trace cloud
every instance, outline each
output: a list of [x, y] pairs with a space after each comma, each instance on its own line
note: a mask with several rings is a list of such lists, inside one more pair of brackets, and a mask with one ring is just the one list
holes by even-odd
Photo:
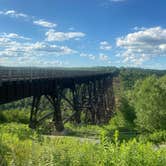
[[31, 38], [29, 38], [19, 35], [15, 33], [0, 33], [0, 37], [8, 39], [20, 39], [27, 40], [31, 40]]
[[44, 19], [41, 19], [33, 21], [34, 24], [44, 27], [49, 28], [53, 28], [57, 26], [55, 23], [53, 23], [43, 20]]
[[102, 53], [99, 54], [99, 59], [102, 61], [107, 61], [108, 60], [108, 56]]
[[44, 42], [37, 42], [33, 43], [26, 40], [21, 41], [17, 40], [18, 35], [13, 35], [13, 33], [9, 34], [5, 33], [4, 37], [0, 36], [0, 65], [19, 66], [60, 66], [64, 64], [63, 62], [57, 59], [59, 56], [70, 55], [77, 53], [78, 52], [66, 46], [61, 46]]
[[52, 53], [56, 55], [65, 55], [72, 54], [76, 53], [76, 51], [66, 46], [51, 45], [47, 43], [43, 42], [38, 42], [31, 44], [29, 46], [28, 45], [26, 50], [28, 49], [30, 51], [36, 51], [40, 53], [41, 51], [41, 53], [44, 52], [48, 53]]
[[133, 30], [138, 31], [142, 30], [146, 30], [148, 28], [135, 26], [133, 29]]
[[42, 58], [38, 59], [35, 57], [18, 57], [17, 60], [18, 64], [25, 66], [27, 65], [25, 64], [31, 64], [33, 66], [50, 66], [48, 67], [53, 66], [59, 66], [63, 65], [63, 62], [59, 60], [55, 60], [49, 61], [51, 60], [41, 59]]
[[40, 66], [45, 67], [52, 67], [63, 66], [66, 62], [59, 60], [56, 59], [52, 60], [47, 60], [43, 58], [37, 59], [39, 58], [30, 56], [25, 56], [23, 57], [16, 57], [12, 58], [6, 57], [0, 57], [0, 65], [5, 66], [17, 66], [15, 67], [22, 66], [37, 66], [42, 67]]
[[67, 33], [63, 32], [56, 32], [55, 30], [51, 29], [49, 31], [45, 33], [46, 37], [46, 41], [63, 41], [72, 39], [76, 39], [81, 38], [85, 36], [85, 34], [81, 32], [65, 32]]
[[23, 13], [18, 12], [14, 10], [9, 10], [5, 11], [0, 11], [0, 15], [3, 15], [16, 18], [22, 18], [23, 20], [27, 20], [27, 19], [33, 23], [35, 25], [36, 25], [48, 28], [54, 28], [58, 25], [57, 24], [47, 21], [43, 19], [37, 19], [33, 16], [28, 15]]
[[96, 56], [92, 54], [82, 53], [79, 55], [82, 57], [86, 57], [90, 59], [91, 60], [95, 60], [96, 58]]
[[17, 56], [20, 56], [20, 52], [22, 54], [28, 55], [27, 54], [29, 55], [31, 54], [35, 55], [36, 54], [38, 56], [44, 56], [48, 54], [49, 55], [57, 55], [55, 56], [64, 55], [72, 54], [76, 53], [76, 51], [66, 46], [51, 45], [43, 42], [29, 43], [19, 43], [17, 42], [13, 43], [13, 45], [9, 46], [5, 49], [3, 50], [6, 51], [9, 56], [9, 52], [14, 55], [15, 52]]
[[110, 59], [109, 60], [109, 56], [102, 53], [98, 54], [100, 55], [95, 56], [94, 54], [88, 53], [80, 53], [80, 57], [85, 57], [91, 60], [98, 60], [99, 59], [101, 61], [108, 62], [106, 63], [111, 64], [112, 63]]
[[136, 65], [140, 65], [144, 62], [153, 58], [160, 56], [166, 56], [166, 29], [164, 29], [161, 27], [153, 27], [147, 29], [138, 31], [133, 33], [131, 33], [123, 37], [118, 38], [116, 42], [117, 46], [121, 48], [122, 50], [121, 56], [124, 58], [124, 62], [132, 63]]
[[103, 50], [107, 50], [107, 51], [112, 49], [111, 43], [110, 45], [107, 41], [103, 41], [101, 42], [100, 43], [100, 49]]
[[14, 10], [8, 10], [6, 11], [0, 11], [0, 15], [6, 15], [7, 16], [19, 18], [19, 17], [24, 18], [28, 18], [29, 16], [23, 13], [18, 12]]

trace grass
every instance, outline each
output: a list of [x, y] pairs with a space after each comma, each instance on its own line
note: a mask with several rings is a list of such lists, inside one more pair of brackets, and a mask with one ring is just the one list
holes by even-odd
[[[0, 131], [1, 134], [0, 139], [0, 165], [4, 165], [29, 166], [29, 165], [36, 166], [40, 165], [42, 166], [46, 165], [59, 166], [63, 165], [66, 166], [102, 166], [107, 165], [124, 166], [133, 165], [140, 166], [144, 165], [151, 166], [165, 166], [166, 162], [166, 148], [159, 149], [155, 149], [153, 144], [149, 142], [140, 142], [135, 139], [125, 142], [120, 143], [118, 139], [118, 131], [113, 136], [114, 142], [110, 142], [104, 134], [100, 134], [100, 143], [91, 142], [87, 140], [83, 141], [75, 137], [55, 137], [49, 137], [43, 136], [32, 130], [28, 128], [28, 126], [24, 124], [12, 123], [6, 124], [0, 124]], [[83, 127], [79, 127], [79, 131], [83, 131]]]
[[4, 123], [8, 122], [6, 123], [14, 122], [26, 124], [30, 123], [29, 122], [29, 120], [30, 112], [26, 110], [22, 109], [20, 110], [0, 110], [0, 123]]
[[160, 130], [162, 131], [157, 131], [152, 133], [146, 134], [148, 133], [145, 133], [139, 136], [139, 140], [143, 142], [152, 142], [157, 145], [164, 144], [166, 144], [166, 131], [164, 130]]
[[82, 124], [84, 125], [79, 124], [81, 125], [76, 125], [69, 123], [65, 124], [65, 126], [66, 132], [68, 136], [74, 136], [86, 138], [99, 138], [101, 130], [102, 130], [102, 126], [92, 125], [88, 125]]
[[60, 166], [126, 166], [134, 165], [139, 166], [166, 166], [166, 147], [155, 146], [166, 143], [166, 131], [157, 131], [153, 133], [137, 134], [135, 130], [126, 130], [126, 124], [122, 123], [118, 126], [114, 123], [109, 123], [111, 124], [101, 126], [93, 125], [76, 125], [69, 123], [65, 124], [66, 131], [64, 136], [56, 136], [42, 135], [47, 133], [48, 134], [52, 132], [52, 125], [49, 121], [45, 121], [50, 123], [48, 126], [43, 123], [44, 128], [38, 130], [33, 130], [28, 127], [28, 113], [25, 111], [13, 111], [2, 111], [0, 115], [0, 166], [14, 165], [15, 166]]

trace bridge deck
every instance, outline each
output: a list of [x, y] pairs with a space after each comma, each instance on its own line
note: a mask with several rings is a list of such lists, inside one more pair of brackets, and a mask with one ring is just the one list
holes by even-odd
[[79, 84], [86, 84], [90, 82], [88, 81], [94, 82], [92, 81], [100, 80], [104, 78], [116, 76], [117, 72], [103, 70], [81, 69], [71, 70], [73, 69], [51, 68], [22, 68], [0, 67], [0, 104], [4, 104], [10, 102], [33, 96], [47, 95], [53, 93], [57, 87], [60, 87], [62, 90], [67, 88], [72, 89], [74, 85]]
[[67, 78], [76, 78], [93, 76], [102, 75], [109, 73], [111, 72], [106, 71], [102, 71], [89, 69], [78, 69], [60, 68], [42, 68], [18, 67], [0, 67], [0, 86], [3, 82], [25, 80], [45, 79], [55, 79], [62, 78], [60, 79]]

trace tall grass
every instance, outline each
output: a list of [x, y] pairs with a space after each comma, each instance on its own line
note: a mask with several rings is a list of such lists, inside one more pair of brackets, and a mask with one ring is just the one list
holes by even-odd
[[14, 122], [26, 124], [30, 123], [29, 122], [30, 111], [22, 109], [18, 110], [4, 110], [2, 111], [1, 109], [0, 114], [0, 123], [4, 123], [8, 122], [6, 123]]
[[74, 137], [55, 137], [41, 136], [36, 132], [30, 129], [26, 125], [14, 123], [8, 124], [1, 124], [0, 127], [0, 159], [1, 165], [29, 166], [63, 166], [102, 166], [106, 165], [117, 166], [128, 166], [132, 165], [141, 166], [166, 166], [166, 149], [156, 149], [152, 143], [146, 142], [147, 143], [140, 142], [135, 139], [131, 140], [127, 142], [120, 143], [118, 140], [118, 132], [115, 132], [114, 137], [114, 141], [110, 142], [107, 138], [104, 133], [101, 134], [100, 143], [85, 140], [84, 142], [78, 138]]

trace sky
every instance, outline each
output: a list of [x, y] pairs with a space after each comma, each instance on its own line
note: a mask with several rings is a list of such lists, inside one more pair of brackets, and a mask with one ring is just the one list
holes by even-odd
[[166, 69], [166, 0], [23, 0], [0, 0], [0, 66], [29, 66], [52, 67], [84, 67], [99, 66], [136, 67], [156, 69]]

